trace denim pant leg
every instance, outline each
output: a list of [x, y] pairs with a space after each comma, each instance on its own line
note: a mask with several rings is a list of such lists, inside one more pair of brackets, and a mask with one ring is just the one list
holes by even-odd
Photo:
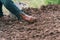
[[3, 16], [2, 7], [2, 2], [0, 0], [0, 17]]
[[21, 17], [18, 15], [23, 13], [23, 11], [18, 8], [14, 3], [12, 0], [1, 0], [1, 1], [6, 8], [13, 14], [17, 17], [18, 17], [18, 19]]

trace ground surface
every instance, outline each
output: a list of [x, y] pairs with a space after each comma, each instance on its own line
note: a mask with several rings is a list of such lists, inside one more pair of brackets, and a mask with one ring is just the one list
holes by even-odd
[[31, 10], [31, 8], [27, 9], [25, 9], [25, 11], [28, 15], [29, 12], [29, 15], [33, 15], [33, 16], [37, 17], [38, 20], [34, 23], [30, 24], [32, 23], [28, 23], [26, 22], [20, 23], [16, 20], [11, 20], [7, 21], [0, 19], [0, 40], [60, 40], [60, 5], [49, 5], [47, 6], [42, 6], [41, 9], [32, 8]]

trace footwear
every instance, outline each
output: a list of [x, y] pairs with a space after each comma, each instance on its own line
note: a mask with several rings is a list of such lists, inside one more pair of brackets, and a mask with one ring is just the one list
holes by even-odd
[[36, 17], [33, 17], [23, 13], [24, 14], [20, 14], [21, 17], [26, 21], [30, 22], [34, 22], [36, 19]]

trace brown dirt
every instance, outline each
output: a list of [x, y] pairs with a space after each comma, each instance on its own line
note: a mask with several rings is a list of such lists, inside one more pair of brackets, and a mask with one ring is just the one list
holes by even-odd
[[24, 21], [23, 23], [20, 23], [16, 20], [11, 20], [7, 21], [3, 20], [0, 19], [0, 40], [60, 40], [60, 5], [46, 5], [48, 6], [43, 6], [40, 8], [32, 8], [24, 9], [25, 12], [30, 15], [37, 17], [37, 21], [34, 23], [28, 23]]

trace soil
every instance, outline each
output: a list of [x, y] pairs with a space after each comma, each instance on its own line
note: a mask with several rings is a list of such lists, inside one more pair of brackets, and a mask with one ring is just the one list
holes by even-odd
[[7, 21], [0, 18], [0, 40], [60, 40], [60, 5], [46, 5], [48, 6], [43, 6], [40, 8], [32, 8], [24, 9], [24, 13], [25, 12], [30, 15], [37, 17], [37, 18], [36, 22], [32, 23], [30, 23], [23, 21], [23, 23], [20, 22], [16, 19], [11, 19]]

